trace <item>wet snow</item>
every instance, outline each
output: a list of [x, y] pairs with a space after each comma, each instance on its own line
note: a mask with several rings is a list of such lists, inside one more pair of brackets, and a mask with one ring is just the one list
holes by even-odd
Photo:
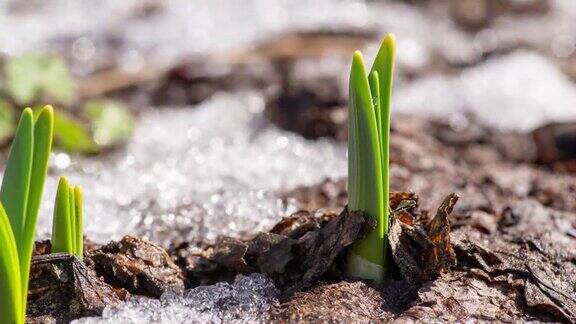
[[133, 298], [128, 302], [114, 309], [106, 309], [102, 317], [86, 318], [74, 321], [73, 324], [102, 324], [106, 323], [139, 324], [172, 323], [170, 324], [191, 323], [265, 323], [269, 318], [269, 309], [278, 303], [278, 292], [271, 280], [259, 274], [249, 276], [238, 276], [233, 283], [219, 283], [209, 286], [201, 286], [187, 291], [180, 295], [169, 293], [164, 294], [159, 300], [140, 297]]
[[346, 175], [346, 155], [344, 146], [329, 140], [308, 141], [294, 134], [280, 130], [265, 122], [262, 112], [264, 104], [262, 96], [255, 93], [219, 94], [194, 109], [186, 107], [147, 111], [142, 115], [135, 135], [126, 148], [108, 156], [85, 158], [75, 156], [70, 159], [61, 153], [54, 155], [51, 162], [53, 167], [46, 186], [46, 192], [38, 227], [40, 237], [47, 238], [51, 230], [51, 211], [59, 174], [64, 174], [74, 183], [82, 185], [85, 193], [85, 235], [98, 242], [121, 238], [124, 234], [138, 234], [166, 246], [173, 242], [198, 239], [213, 240], [218, 235], [242, 236], [270, 228], [281, 216], [294, 211], [295, 204], [278, 199], [277, 192], [300, 185], [310, 185], [327, 178], [338, 178]]
[[451, 117], [456, 115], [476, 118], [486, 124], [503, 130], [522, 131], [529, 131], [547, 122], [570, 120], [576, 120], [576, 88], [571, 80], [562, 73], [557, 66], [544, 56], [531, 51], [520, 50], [507, 55], [493, 58], [477, 66], [463, 70], [460, 74], [452, 76], [434, 75], [424, 77], [398, 89], [394, 98], [394, 112], [411, 113], [437, 118]]

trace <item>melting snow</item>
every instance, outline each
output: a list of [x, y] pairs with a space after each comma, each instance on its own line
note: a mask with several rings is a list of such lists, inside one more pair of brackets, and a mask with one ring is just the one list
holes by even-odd
[[253, 93], [220, 94], [196, 108], [166, 109], [145, 112], [141, 118], [135, 135], [127, 148], [107, 157], [89, 158], [72, 157], [71, 161], [57, 153], [52, 160], [53, 172], [47, 181], [45, 198], [39, 222], [39, 237], [48, 237], [51, 229], [51, 215], [58, 176], [65, 173], [73, 183], [81, 184], [85, 192], [85, 232], [88, 237], [99, 242], [117, 239], [126, 234], [139, 234], [166, 246], [169, 242], [202, 238], [212, 240], [219, 234], [239, 236], [270, 228], [284, 214], [294, 211], [295, 205], [291, 203], [285, 204], [275, 195], [275, 191], [316, 183], [325, 178], [338, 178], [346, 175], [346, 154], [344, 146], [329, 140], [309, 141], [295, 134], [279, 130], [265, 121], [262, 112], [265, 103], [260, 95]]
[[209, 286], [202, 286], [186, 291], [183, 295], [165, 294], [158, 300], [141, 297], [136, 297], [116, 308], [109, 308], [105, 310], [102, 318], [96, 317], [77, 320], [72, 323], [77, 324], [102, 324], [106, 323], [139, 324], [168, 323], [174, 324], [191, 323], [264, 323], [269, 321], [269, 311], [273, 305], [277, 304], [279, 291], [275, 288], [271, 280], [261, 275], [256, 274], [248, 277], [238, 276], [233, 284], [221, 283]]
[[492, 126], [507, 130], [528, 131], [549, 121], [576, 120], [576, 89], [572, 82], [546, 57], [529, 51], [518, 51], [505, 56], [491, 59], [481, 65], [467, 69], [457, 76], [443, 76], [437, 75], [425, 77], [397, 90], [394, 97], [394, 112], [415, 113], [432, 117], [443, 118], [455, 115], [471, 115]]

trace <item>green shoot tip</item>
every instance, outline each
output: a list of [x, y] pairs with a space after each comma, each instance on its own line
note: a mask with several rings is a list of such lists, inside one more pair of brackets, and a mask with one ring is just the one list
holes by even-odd
[[392, 33], [390, 33], [384, 38], [383, 43], [388, 44], [386, 45], [394, 47], [396, 43], [396, 38], [394, 34]]

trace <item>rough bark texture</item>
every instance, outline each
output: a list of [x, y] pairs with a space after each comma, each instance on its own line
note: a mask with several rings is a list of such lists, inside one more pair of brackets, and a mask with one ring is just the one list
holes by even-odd
[[[505, 209], [492, 234], [467, 225], [458, 227], [448, 236], [449, 226], [441, 225], [439, 230], [433, 229], [439, 224], [447, 224], [442, 221], [454, 205], [454, 196], [449, 194], [433, 219], [427, 222], [411, 204], [400, 202], [400, 206], [411, 206], [405, 209], [399, 208], [393, 213], [390, 237], [390, 245], [401, 279], [395, 281], [390, 280], [378, 287], [372, 287], [360, 282], [334, 282], [321, 284], [286, 299], [274, 313], [274, 319], [283, 322], [348, 322], [437, 322], [492, 322], [496, 321], [513, 322], [559, 322], [572, 323], [576, 321], [576, 241], [573, 236], [575, 214], [553, 210], [545, 207], [533, 200], [518, 201]], [[399, 214], [409, 221], [400, 220]], [[433, 237], [443, 237], [439, 241]]]
[[224, 279], [225, 275], [232, 276], [239, 273], [259, 272], [270, 276], [287, 295], [313, 284], [316, 280], [333, 267], [335, 260], [341, 252], [376, 225], [359, 213], [351, 213], [345, 210], [338, 215], [322, 213], [318, 215], [306, 212], [300, 212], [284, 219], [269, 233], [260, 233], [247, 242], [223, 236], [212, 246], [198, 250], [186, 245], [178, 247], [175, 252], [178, 257], [177, 262], [186, 270], [188, 278], [193, 284], [204, 284]]
[[113, 286], [124, 288], [131, 293], [159, 298], [166, 291], [182, 292], [184, 288], [184, 278], [182, 272], [173, 262], [165, 250], [150, 242], [133, 236], [125, 236], [120, 242], [112, 242], [90, 253], [88, 259], [98, 275], [102, 276], [106, 282]]
[[394, 211], [391, 216], [391, 225], [389, 231], [389, 241], [393, 259], [403, 278], [407, 279], [415, 285], [435, 278], [441, 273], [449, 272], [450, 268], [456, 265], [456, 259], [450, 241], [450, 226], [448, 219], [459, 197], [455, 194], [448, 195], [438, 209], [437, 214], [428, 222], [422, 216], [414, 217], [408, 211], [417, 213], [416, 206], [417, 202], [413, 200], [404, 200], [398, 201], [396, 197], [406, 197], [412, 199], [408, 193], [392, 193], [391, 205]]
[[360, 281], [340, 281], [336, 282], [321, 283], [307, 291], [297, 293], [272, 312], [272, 322], [289, 323], [371, 323], [388, 321], [394, 318], [396, 313], [400, 312], [412, 297], [404, 281], [389, 282], [379, 288]]
[[116, 290], [99, 279], [96, 274], [75, 257], [62, 253], [38, 256], [34, 257], [32, 263], [28, 298], [27, 321], [33, 323], [66, 323], [73, 319], [81, 317], [101, 315], [104, 307], [118, 305], [122, 299], [127, 298], [127, 292], [120, 290]]

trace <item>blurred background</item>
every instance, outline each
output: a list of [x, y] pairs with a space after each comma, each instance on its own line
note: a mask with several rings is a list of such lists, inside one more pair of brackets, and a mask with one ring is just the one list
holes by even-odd
[[[143, 235], [164, 245], [192, 238], [212, 239], [219, 234], [242, 235], [272, 226], [281, 216], [297, 209], [296, 203], [279, 197], [279, 192], [346, 176], [347, 79], [352, 51], [361, 49], [370, 63], [383, 36], [391, 32], [397, 36], [397, 59], [392, 114], [439, 120], [457, 130], [473, 124], [504, 132], [528, 134], [552, 123], [576, 121], [576, 2], [572, 0], [433, 0], [357, 1], [318, 0], [102, 1], [0, 1], [0, 139], [5, 153], [22, 107], [52, 104], [56, 109], [56, 150], [52, 157], [43, 213], [50, 215], [58, 175], [65, 174], [86, 189], [86, 234], [95, 241], [105, 241], [130, 233]], [[49, 216], [40, 219], [40, 237], [46, 237], [50, 229]]]

